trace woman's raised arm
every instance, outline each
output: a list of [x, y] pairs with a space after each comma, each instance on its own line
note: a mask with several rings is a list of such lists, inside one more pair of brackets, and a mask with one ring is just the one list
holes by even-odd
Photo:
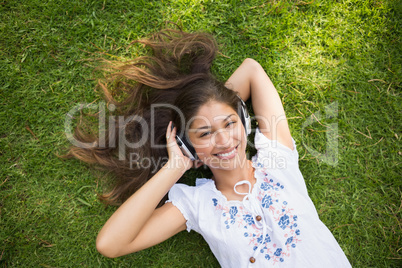
[[293, 144], [284, 109], [280, 98], [275, 87], [264, 70], [259, 63], [252, 59], [248, 58], [239, 66], [226, 83], [226, 86], [231, 89], [238, 92], [239, 96], [246, 101], [251, 96], [252, 103], [254, 112], [261, 132], [270, 139], [277, 140], [282, 144], [293, 150]]
[[182, 175], [171, 168], [164, 167], [156, 174], [142, 187], [116, 210], [103, 227], [98, 235], [96, 243], [97, 250], [106, 257], [112, 258], [133, 253], [160, 243], [179, 232], [185, 229], [185, 219], [179, 210], [170, 203], [168, 203], [157, 209], [155, 209], [158, 203], [178, 179]]
[[191, 160], [182, 154], [175, 140], [176, 129], [171, 130], [171, 122], [168, 127], [167, 133], [169, 160], [152, 178], [120, 206], [103, 227], [97, 237], [96, 246], [99, 252], [108, 257], [112, 258], [124, 255], [144, 249], [157, 244], [165, 240], [186, 228], [186, 220], [180, 211], [169, 202], [157, 209], [155, 209], [160, 201], [170, 189], [191, 166]]

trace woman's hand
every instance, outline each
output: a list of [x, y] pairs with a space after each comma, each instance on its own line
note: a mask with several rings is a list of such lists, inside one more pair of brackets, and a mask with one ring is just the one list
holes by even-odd
[[169, 156], [169, 160], [165, 166], [169, 168], [176, 168], [180, 169], [184, 172], [183, 173], [192, 167], [198, 168], [204, 164], [201, 161], [197, 160], [193, 161], [182, 153], [182, 152], [176, 141], [176, 131], [177, 131], [176, 127], [172, 127], [173, 122], [172, 124], [171, 120], [167, 128], [166, 136], [167, 144], [167, 148]]

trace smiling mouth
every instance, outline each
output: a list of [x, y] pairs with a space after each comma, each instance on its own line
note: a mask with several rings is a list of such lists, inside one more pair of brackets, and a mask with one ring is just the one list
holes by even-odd
[[213, 154], [219, 158], [224, 159], [230, 159], [234, 157], [237, 151], [237, 149], [239, 145], [238, 145], [235, 147], [230, 151], [226, 153], [217, 154]]

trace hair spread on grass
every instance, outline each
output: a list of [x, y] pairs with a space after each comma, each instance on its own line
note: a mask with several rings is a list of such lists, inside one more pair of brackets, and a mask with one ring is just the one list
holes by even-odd
[[[201, 106], [209, 101], [214, 100], [225, 103], [237, 110], [238, 100], [234, 91], [228, 89], [211, 74], [211, 65], [216, 55], [218, 47], [213, 37], [205, 33], [189, 33], [168, 29], [159, 32], [145, 39], [134, 41], [143, 45], [148, 55], [139, 57], [126, 62], [105, 60], [106, 64], [102, 68], [107, 74], [106, 78], [99, 81], [98, 85], [108, 105], [115, 105], [114, 117], [108, 120], [105, 125], [110, 127], [106, 130], [104, 142], [100, 142], [99, 136], [84, 131], [84, 124], [79, 124], [75, 131], [75, 139], [82, 142], [97, 144], [91, 148], [71, 147], [67, 156], [76, 158], [82, 161], [96, 166], [111, 173], [111, 190], [99, 196], [107, 204], [119, 205], [132, 195], [136, 191], [161, 168], [168, 158], [165, 135], [169, 121], [173, 121], [179, 132], [183, 130], [183, 115], [186, 122], [196, 114]], [[126, 146], [122, 139], [131, 144], [140, 144], [141, 139], [148, 135], [141, 147]], [[176, 107], [181, 113], [169, 108], [166, 104]], [[133, 118], [133, 120], [117, 120], [116, 117], [123, 118]], [[157, 110], [153, 104], [162, 104]], [[125, 146], [123, 155], [121, 155], [121, 146]], [[159, 204], [164, 204], [166, 197]], [[109, 120], [114, 120], [112, 125]]]

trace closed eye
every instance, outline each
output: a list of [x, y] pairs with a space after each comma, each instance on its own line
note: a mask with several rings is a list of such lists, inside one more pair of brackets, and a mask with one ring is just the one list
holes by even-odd
[[231, 121], [227, 123], [226, 126], [227, 128], [235, 124], [236, 123], [238, 122], [235, 121]]
[[[227, 128], [229, 128], [238, 122], [236, 121], [232, 121], [228, 122], [225, 126]], [[201, 139], [203, 137], [205, 137], [211, 134], [211, 132], [209, 131], [207, 132], [205, 132], [200, 135]]]
[[210, 132], [205, 132], [200, 135], [201, 139], [202, 137], [206, 137], [208, 135], [212, 133]]

